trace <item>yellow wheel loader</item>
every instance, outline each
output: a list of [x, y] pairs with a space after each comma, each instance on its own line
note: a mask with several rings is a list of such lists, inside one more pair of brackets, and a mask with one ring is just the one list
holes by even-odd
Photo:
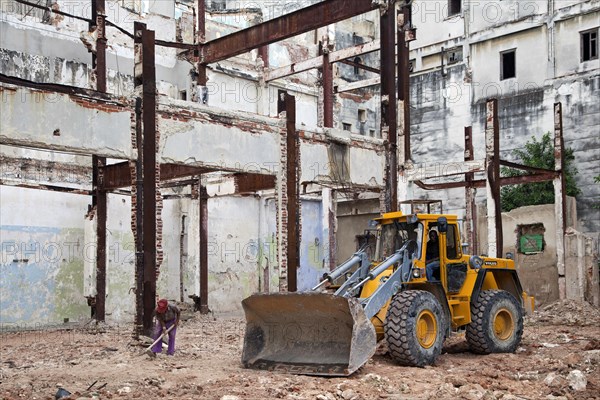
[[523, 329], [523, 310], [533, 311], [533, 300], [522, 289], [513, 260], [464, 255], [462, 251], [457, 216], [430, 214], [403, 215], [400, 211], [386, 214], [374, 221], [376, 225], [375, 245], [366, 244], [345, 262], [323, 277], [322, 281], [309, 292], [297, 293], [259, 294], [248, 297], [242, 302], [247, 322], [242, 359], [244, 367], [301, 374], [331, 376], [348, 376], [361, 367], [375, 352], [378, 340], [385, 340], [391, 357], [400, 365], [421, 366], [433, 364], [441, 352], [444, 339], [453, 331], [466, 327], [466, 338], [472, 351], [478, 353], [514, 352], [521, 340]]

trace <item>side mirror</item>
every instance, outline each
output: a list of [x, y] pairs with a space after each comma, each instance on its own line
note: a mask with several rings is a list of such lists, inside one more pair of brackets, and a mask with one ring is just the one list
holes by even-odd
[[448, 225], [447, 218], [445, 217], [439, 217], [437, 220], [438, 227], [438, 231], [441, 233], [446, 233], [448, 229]]

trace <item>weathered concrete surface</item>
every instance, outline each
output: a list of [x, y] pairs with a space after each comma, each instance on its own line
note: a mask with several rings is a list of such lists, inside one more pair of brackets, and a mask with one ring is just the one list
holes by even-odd
[[35, 213], [31, 211], [38, 209], [43, 197], [34, 196], [38, 191], [1, 186], [0, 191], [0, 235], [1, 239], [0, 282], [0, 323], [5, 324], [21, 324], [25, 323], [29, 326], [60, 323], [66, 318], [72, 321], [89, 316], [89, 309], [83, 294], [83, 263], [86, 247], [84, 242], [83, 217], [87, 210], [87, 197], [48, 192], [43, 193], [44, 213]]
[[220, 168], [224, 170], [275, 174], [279, 163], [279, 145], [281, 126], [279, 120], [250, 114], [235, 113], [212, 109], [205, 106], [177, 101], [170, 101], [159, 105], [161, 116], [158, 125], [160, 136], [159, 158], [164, 162]]
[[[506, 213], [502, 213], [503, 233], [503, 256], [509, 252], [513, 254], [515, 262], [523, 288], [529, 294], [535, 296], [536, 308], [559, 299], [559, 274], [556, 261], [556, 228], [554, 214], [554, 205], [549, 205], [521, 207]], [[542, 251], [534, 254], [524, 254], [519, 251], [519, 228], [530, 225], [541, 225], [542, 229], [544, 246]], [[487, 221], [484, 207], [478, 207], [478, 249], [487, 249]]]
[[114, 104], [100, 104], [86, 97], [42, 91], [2, 84], [0, 88], [0, 113], [2, 120], [0, 131], [0, 139], [3, 143], [57, 150], [63, 150], [86, 154], [96, 154], [108, 157], [128, 159], [133, 158], [130, 133], [131, 119], [131, 111], [122, 105]]

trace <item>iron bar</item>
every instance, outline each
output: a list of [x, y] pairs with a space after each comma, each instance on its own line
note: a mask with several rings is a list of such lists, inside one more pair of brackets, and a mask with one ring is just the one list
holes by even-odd
[[96, 89], [100, 92], [107, 92], [106, 72], [106, 50], [107, 46], [106, 29], [105, 0], [91, 0], [93, 7], [92, 19], [95, 21], [97, 34], [96, 45], [96, 52], [93, 56], [92, 64], [96, 75]]
[[[142, 98], [137, 96], [135, 109], [136, 121], [136, 139], [138, 154], [135, 171], [135, 185], [131, 190], [135, 189], [135, 199], [132, 198], [132, 202], [135, 201], [135, 223], [131, 225], [135, 226], [134, 234], [136, 253], [135, 278], [136, 284], [135, 299], [136, 297], [135, 329], [134, 333], [137, 338], [143, 333], [144, 320], [143, 319], [144, 309], [143, 305], [144, 283], [144, 259], [143, 244], [144, 240], [143, 205], [143, 158], [142, 147], [143, 139], [142, 116]], [[140, 44], [135, 45], [140, 47]]]
[[328, 51], [323, 54], [322, 82], [323, 86], [323, 107], [324, 119], [323, 121], [324, 127], [333, 128], [334, 124], [334, 102], [333, 79], [333, 65], [330, 63]]
[[399, 24], [397, 32], [398, 80], [398, 98], [401, 103], [401, 108], [398, 112], [402, 114], [400, 129], [399, 134], [403, 136], [403, 150], [402, 160], [405, 162], [411, 159], [410, 114], [410, 70], [409, 66], [410, 56], [410, 49], [409, 51], [410, 42], [405, 39], [412, 26], [411, 17], [411, 9], [410, 5], [402, 8], [398, 15]]
[[85, 195], [89, 196], [93, 195], [94, 192], [91, 190], [75, 188], [64, 187], [53, 185], [42, 184], [21, 182], [8, 180], [0, 179], [0, 186], [4, 186], [19, 187], [29, 189], [42, 190], [58, 192], [69, 194]]
[[94, 194], [92, 203], [96, 211], [96, 219], [97, 223], [96, 228], [97, 237], [96, 252], [96, 297], [93, 312], [94, 316], [97, 321], [105, 321], [106, 285], [106, 277], [107, 261], [106, 257], [107, 239], [107, 216], [108, 212], [107, 205], [107, 192], [102, 189], [102, 174], [101, 167], [106, 164], [106, 158], [93, 155], [92, 160], [93, 171], [92, 173]]
[[379, 74], [381, 73], [379, 69], [372, 67], [366, 65], [361, 63], [345, 59], [338, 62], [361, 69], [374, 73]]
[[54, 10], [52, 7], [44, 6], [24, 0], [14, 0], [15, 2], [29, 6], [35, 8], [41, 9], [51, 13], [83, 21], [90, 23], [90, 24], [95, 22], [91, 19], [75, 15], [65, 12], [58, 10]]
[[397, 192], [398, 188], [397, 139], [398, 135], [397, 124], [398, 120], [397, 113], [396, 76], [396, 57], [395, 50], [397, 26], [395, 7], [393, 1], [389, 1], [387, 10], [381, 12], [380, 23], [381, 51], [380, 63], [381, 61], [381, 122], [382, 130], [387, 130], [387, 139], [385, 179], [386, 181], [386, 190], [384, 202], [385, 206], [385, 211], [390, 212], [398, 210]]
[[296, 101], [295, 97], [285, 93], [286, 125], [287, 133], [286, 137], [287, 151], [287, 174], [286, 178], [287, 188], [287, 250], [287, 287], [289, 292], [295, 292], [297, 289], [297, 272], [300, 265], [300, 212], [299, 189], [299, 176], [298, 164], [300, 160], [300, 146], [299, 137], [296, 131]]
[[199, 226], [200, 232], [200, 241], [199, 245], [200, 257], [200, 311], [202, 314], [206, 314], [210, 312], [208, 305], [208, 273], [209, 275], [208, 261], [208, 194], [205, 187], [199, 179], [199, 216], [200, 222]]
[[540, 173], [544, 174], [545, 173], [553, 172], [555, 171], [547, 169], [532, 167], [528, 166], [503, 160], [500, 160], [499, 163], [502, 166], [527, 171], [533, 173]]

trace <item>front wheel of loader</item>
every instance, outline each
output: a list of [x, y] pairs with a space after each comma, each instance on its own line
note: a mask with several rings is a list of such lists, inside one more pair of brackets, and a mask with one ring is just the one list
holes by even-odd
[[521, 306], [511, 294], [502, 290], [486, 290], [480, 293], [479, 297], [471, 307], [471, 316], [472, 322], [466, 327], [466, 338], [470, 348], [475, 353], [482, 354], [514, 352], [520, 343], [523, 332], [523, 314]]
[[391, 301], [387, 314], [384, 331], [389, 353], [396, 362], [403, 365], [420, 367], [433, 364], [441, 352], [444, 339], [445, 325], [442, 308], [439, 302], [434, 295], [426, 291], [416, 290], [407, 290], [396, 294]]

